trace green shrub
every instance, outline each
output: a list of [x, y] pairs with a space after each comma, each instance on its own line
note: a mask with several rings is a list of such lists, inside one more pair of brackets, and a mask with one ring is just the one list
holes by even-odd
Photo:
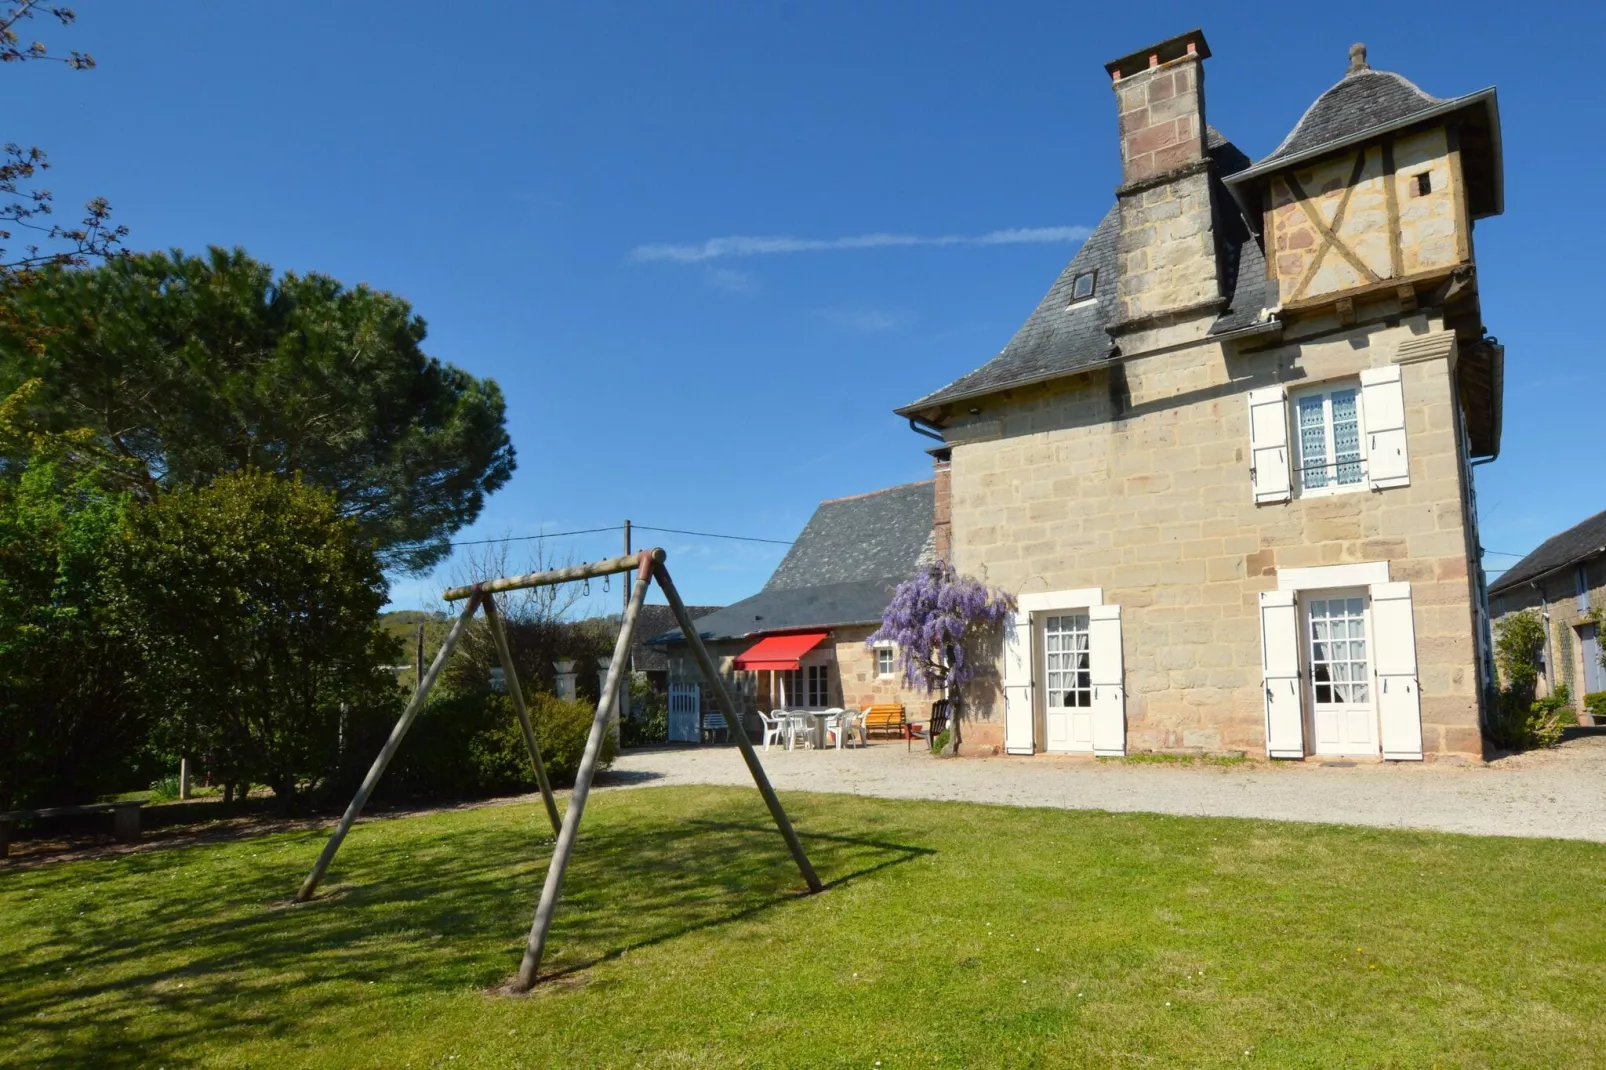
[[667, 696], [651, 689], [643, 679], [632, 681], [630, 715], [621, 719], [621, 745], [625, 747], [649, 746], [666, 743], [668, 738], [667, 707]]
[[180, 777], [176, 774], [170, 774], [162, 777], [151, 784], [151, 792], [153, 801], [170, 801], [177, 800], [180, 796]]
[[1606, 691], [1600, 691], [1586, 694], [1584, 700], [1586, 710], [1592, 714], [1597, 724], [1606, 724]]
[[[507, 696], [483, 691], [432, 696], [380, 784], [379, 792], [386, 797], [467, 796], [532, 791], [538, 787], [523, 735]], [[537, 693], [526, 700], [548, 778], [558, 787], [572, 783], [596, 712], [591, 705]], [[383, 741], [385, 733], [371, 725], [362, 746], [353, 749], [354, 760], [344, 780], [355, 782]], [[612, 737], [606, 739], [598, 767], [607, 768], [616, 756]]]
[[931, 740], [931, 749], [933, 754], [939, 754], [943, 752], [949, 744], [950, 738], [950, 731], [946, 729]]
[[1497, 745], [1510, 750], [1523, 750], [1553, 746], [1560, 738], [1565, 728], [1575, 722], [1569, 689], [1562, 683], [1552, 695], [1538, 699], [1531, 698], [1532, 692], [1509, 688], [1500, 692], [1490, 727], [1490, 737]]
[[1543, 624], [1538, 611], [1530, 609], [1506, 617], [1495, 625], [1495, 656], [1505, 685], [1498, 692], [1487, 733], [1496, 745], [1509, 750], [1522, 750], [1552, 746], [1559, 740], [1565, 727], [1574, 722], [1569, 691], [1565, 683], [1559, 684], [1553, 694], [1542, 699], [1535, 697], [1545, 639]]

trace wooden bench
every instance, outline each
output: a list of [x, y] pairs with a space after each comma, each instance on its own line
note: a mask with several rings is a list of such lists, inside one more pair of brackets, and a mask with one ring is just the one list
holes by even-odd
[[903, 704], [876, 704], [866, 708], [864, 712], [864, 728], [867, 737], [878, 732], [897, 737], [907, 736], [908, 725]]
[[8, 857], [10, 844], [17, 822], [24, 820], [84, 815], [98, 813], [111, 813], [113, 822], [113, 835], [118, 842], [128, 843], [137, 841], [140, 833], [140, 812], [143, 802], [133, 801], [56, 807], [0, 813], [0, 858]]

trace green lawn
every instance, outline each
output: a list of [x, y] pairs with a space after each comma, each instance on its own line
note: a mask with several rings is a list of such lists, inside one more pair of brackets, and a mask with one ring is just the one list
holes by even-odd
[[787, 802], [829, 891], [809, 898], [753, 791], [663, 787], [595, 795], [551, 943], [558, 977], [525, 999], [491, 993], [515, 970], [548, 850], [539, 805], [497, 806], [359, 826], [347, 841], [320, 902], [285, 908], [324, 839], [301, 832], [92, 861], [0, 870], [0, 1065], [428, 1067], [962, 1066], [1269, 1065], [1600, 1066], [1606, 1040], [1598, 1005], [1606, 984], [1602, 849], [1597, 845], [1224, 820], [1030, 810], [788, 794]]

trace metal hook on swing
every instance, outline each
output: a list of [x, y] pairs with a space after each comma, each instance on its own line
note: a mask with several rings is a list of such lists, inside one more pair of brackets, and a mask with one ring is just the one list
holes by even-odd
[[582, 597], [588, 597], [590, 593], [589, 586], [589, 577], [584, 577], [583, 584]]
[[609, 575], [604, 575], [604, 593], [611, 593], [610, 579]]

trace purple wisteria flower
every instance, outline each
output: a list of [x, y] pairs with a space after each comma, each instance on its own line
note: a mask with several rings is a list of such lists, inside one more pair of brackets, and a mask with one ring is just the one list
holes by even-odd
[[991, 589], [975, 579], [960, 575], [948, 562], [939, 560], [923, 567], [897, 587], [883, 615], [881, 626], [867, 639], [867, 645], [890, 641], [896, 644], [899, 663], [908, 687], [924, 687], [928, 694], [947, 687], [951, 692], [976, 678], [978, 641], [1004, 628], [1018, 604], [1011, 593]]

